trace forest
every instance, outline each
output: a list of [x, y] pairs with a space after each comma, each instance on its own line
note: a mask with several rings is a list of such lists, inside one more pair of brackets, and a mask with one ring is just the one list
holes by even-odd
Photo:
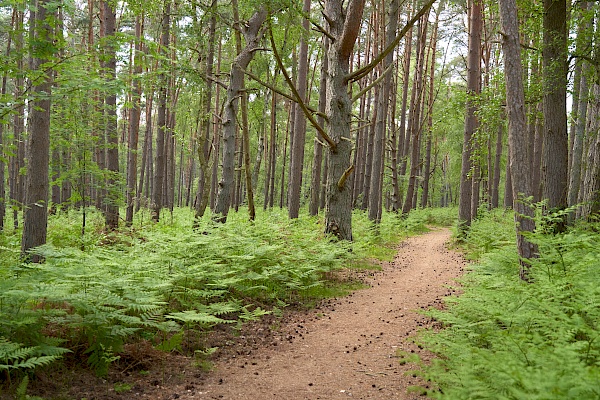
[[131, 343], [146, 343], [159, 351], [186, 355], [200, 364], [216, 350], [205, 342], [210, 332], [241, 329], [242, 324], [316, 305], [321, 299], [342, 296], [362, 286], [356, 281], [335, 279], [340, 270], [367, 271], [395, 257], [400, 240], [437, 226], [452, 227], [454, 245], [472, 262], [459, 284], [462, 295], [448, 300], [444, 309], [426, 311], [443, 329], [425, 330], [411, 339], [440, 356], [429, 364], [411, 358], [431, 398], [590, 399], [600, 398], [600, 243], [598, 239], [600, 202], [600, 9], [596, 2], [556, 0], [245, 0], [28, 0], [5, 0], [0, 7], [0, 398], [36, 399], [39, 376], [57, 367], [88, 370], [101, 378], [126, 361]]

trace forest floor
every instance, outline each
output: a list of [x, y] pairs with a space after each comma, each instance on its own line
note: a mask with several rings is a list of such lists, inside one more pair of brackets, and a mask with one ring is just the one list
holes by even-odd
[[443, 307], [443, 297], [456, 294], [454, 280], [462, 273], [465, 262], [459, 253], [449, 250], [450, 230], [437, 228], [429, 233], [407, 239], [400, 244], [393, 262], [382, 263], [380, 271], [361, 272], [360, 278], [367, 286], [345, 297], [325, 301], [312, 310], [287, 313], [283, 318], [268, 316], [259, 323], [249, 324], [236, 334], [225, 331], [215, 333], [212, 344], [220, 348], [208, 361], [161, 353], [142, 343], [129, 348], [105, 380], [77, 371], [55, 371], [32, 382], [30, 391], [46, 398], [99, 400], [110, 399], [275, 399], [295, 400], [306, 399], [412, 399], [423, 398], [419, 390], [407, 390], [410, 386], [429, 385], [411, 371], [416, 366], [401, 362], [403, 355], [417, 353], [425, 363], [433, 356], [421, 349], [409, 339], [419, 330], [432, 325], [433, 321], [419, 312], [430, 307]]

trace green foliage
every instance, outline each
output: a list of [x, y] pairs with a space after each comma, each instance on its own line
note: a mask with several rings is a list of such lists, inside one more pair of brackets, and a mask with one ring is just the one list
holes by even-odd
[[332, 272], [350, 265], [360, 266], [363, 259], [387, 256], [394, 253], [394, 247], [401, 235], [422, 230], [425, 225], [445, 220], [450, 212], [418, 211], [405, 220], [386, 213], [378, 230], [361, 213], [356, 216], [356, 242], [341, 244], [324, 235], [321, 218], [304, 216], [290, 221], [284, 209], [259, 213], [256, 223], [248, 221], [244, 213], [231, 213], [227, 224], [214, 224], [208, 216], [192, 229], [193, 215], [189, 209], [177, 209], [172, 217], [148, 226], [143, 213], [138, 214], [131, 230], [107, 234], [102, 232], [103, 215], [90, 211], [87, 217], [87, 232], [82, 236], [79, 224], [81, 212], [71, 211], [50, 217], [48, 244], [35, 250], [46, 259], [45, 264], [24, 264], [19, 261], [19, 232], [0, 234], [0, 246], [5, 249], [0, 258], [0, 368], [8, 373], [48, 365], [69, 351], [87, 360], [89, 366], [100, 376], [106, 375], [111, 365], [118, 360], [125, 343], [143, 339], [152, 340], [156, 348], [165, 351], [184, 351], [185, 330], [194, 330], [201, 333], [223, 324], [240, 324], [273, 312], [281, 316], [281, 308], [290, 304], [309, 305], [326, 296], [336, 296], [357, 288], [354, 283], [331, 281]]
[[512, 215], [494, 212], [473, 223], [466, 246], [471, 255], [480, 260], [462, 280], [463, 295], [448, 302], [448, 310], [429, 312], [446, 326], [441, 332], [429, 332], [419, 339], [441, 356], [427, 371], [427, 376], [438, 384], [439, 389], [430, 393], [432, 397], [442, 399], [595, 399], [600, 397], [600, 277], [598, 273], [600, 253], [596, 226], [580, 226], [560, 235], [549, 235], [543, 232], [534, 233], [530, 238], [540, 246], [540, 258], [532, 261], [532, 284], [521, 281], [518, 276], [519, 264], [514, 242], [509, 233], [514, 224]]

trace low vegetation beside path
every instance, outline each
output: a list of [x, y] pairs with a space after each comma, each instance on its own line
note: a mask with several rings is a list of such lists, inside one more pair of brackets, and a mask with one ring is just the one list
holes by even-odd
[[395, 253], [394, 246], [402, 236], [425, 230], [427, 224], [451, 222], [457, 210], [424, 210], [412, 213], [407, 220], [395, 214], [385, 214], [382, 222], [376, 230], [363, 213], [355, 213], [355, 243], [336, 242], [323, 234], [322, 218], [304, 217], [290, 221], [284, 211], [275, 210], [259, 215], [255, 222], [246, 221], [246, 213], [230, 214], [231, 224], [214, 224], [206, 217], [196, 229], [192, 229], [193, 213], [181, 208], [157, 225], [150, 222], [148, 216], [141, 213], [131, 229], [107, 234], [102, 231], [103, 219], [99, 214], [88, 215], [86, 234], [81, 236], [81, 213], [73, 212], [51, 217], [52, 230], [47, 245], [36, 250], [46, 258], [44, 264], [24, 264], [19, 259], [19, 232], [5, 232], [0, 239], [0, 374], [5, 383], [16, 385], [28, 374], [52, 364], [69, 360], [69, 365], [86, 365], [100, 375], [106, 375], [112, 364], [117, 363], [127, 343], [144, 341], [163, 351], [178, 351], [191, 355], [196, 351], [205, 352], [201, 338], [214, 327], [228, 325], [235, 327], [269, 313], [280, 314], [287, 305], [306, 306], [321, 298], [340, 294], [348, 283], [331, 282], [332, 272], [352, 265], [357, 268], [372, 267], [368, 260], [391, 258]]
[[430, 397], [438, 399], [572, 399], [583, 400], [600, 399], [600, 238], [597, 233], [600, 227], [599, 223], [579, 224], [560, 234], [549, 234], [539, 227], [548, 226], [548, 220], [537, 220], [538, 231], [529, 238], [539, 245], [540, 258], [532, 260], [531, 283], [519, 279], [519, 262], [515, 248], [514, 222], [512, 214], [497, 210], [474, 221], [465, 244], [465, 249], [470, 257], [476, 260], [462, 281], [463, 295], [447, 299], [450, 307], [445, 311], [435, 311], [431, 314], [446, 327], [442, 331], [426, 333], [421, 341], [441, 356], [427, 372], [427, 377], [435, 382], [437, 389], [429, 392]]

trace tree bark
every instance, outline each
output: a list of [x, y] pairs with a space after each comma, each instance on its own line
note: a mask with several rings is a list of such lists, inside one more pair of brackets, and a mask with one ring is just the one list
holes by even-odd
[[[105, 226], [107, 230], [112, 231], [118, 229], [119, 217], [119, 205], [120, 189], [118, 185], [119, 163], [118, 147], [117, 102], [117, 95], [115, 89], [111, 88], [105, 98], [106, 138], [107, 143], [106, 156], [107, 163], [106, 167], [108, 175], [106, 182], [107, 186], [106, 191], [106, 196], [104, 200], [105, 220]], [[105, 52], [106, 62], [105, 67], [108, 81], [112, 82], [116, 80], [116, 12], [111, 2], [107, 1], [103, 1], [104, 13], [105, 38], [106, 42]]]
[[54, 52], [54, 34], [52, 26], [52, 15], [48, 10], [51, 2], [46, 0], [39, 0], [36, 4], [35, 17], [30, 25], [32, 30], [33, 46], [31, 65], [34, 70], [42, 72], [41, 78], [33, 82], [32, 93], [33, 98], [30, 113], [30, 129], [27, 148], [27, 169], [22, 240], [21, 245], [22, 256], [29, 261], [38, 263], [43, 261], [42, 257], [36, 254], [30, 253], [30, 250], [46, 243], [47, 233], [49, 185], [50, 116], [52, 79], [53, 71], [43, 71], [45, 65], [51, 58]]
[[507, 107], [509, 126], [508, 135], [509, 139], [510, 165], [512, 176], [513, 205], [515, 212], [517, 243], [518, 252], [521, 259], [520, 278], [528, 281], [530, 264], [528, 260], [537, 256], [537, 246], [529, 241], [523, 236], [523, 232], [533, 232], [535, 228], [534, 215], [534, 210], [528, 203], [527, 198], [533, 194], [530, 175], [527, 170], [530, 164], [527, 148], [527, 137], [522, 133], [526, 131], [526, 119], [520, 43], [516, 0], [500, 0], [500, 13], [503, 31], [503, 46], [505, 70]]
[[[289, 184], [288, 207], [288, 214], [291, 219], [298, 218], [300, 206], [300, 203], [306, 134], [306, 119], [304, 113], [299, 109], [299, 105], [296, 104], [295, 121], [292, 133], [293, 137], [293, 146], [290, 153], [290, 171]], [[309, 23], [308, 19], [304, 18], [302, 24], [304, 35], [301, 36], [298, 63], [297, 91], [299, 96], [302, 101], [306, 101], [307, 78], [308, 72], [308, 47]], [[310, 15], [310, 10], [311, 0], [304, 0], [303, 7], [303, 15]]]
[[[156, 151], [152, 196], [152, 220], [158, 222], [160, 218], [160, 212], [164, 205], [163, 201], [166, 164], [166, 156], [167, 150], [165, 141], [168, 121], [167, 122], [168, 104], [168, 76], [164, 71], [159, 74], [159, 85], [158, 89], [159, 93], [158, 97]], [[168, 49], [170, 45], [170, 28], [171, 6], [171, 0], [165, 0], [162, 19], [160, 47], [161, 53], [165, 59], [168, 58]], [[162, 62], [167, 63], [167, 61]]]
[[543, 196], [548, 201], [547, 205], [551, 209], [564, 209], [567, 205], [568, 177], [568, 142], [566, 105], [567, 83], [567, 0], [544, 0], [543, 27], [543, 60], [544, 98], [543, 106], [544, 122], [543, 148], [542, 159], [542, 174]]
[[[370, 220], [380, 224], [382, 211], [382, 193], [381, 189], [383, 181], [383, 170], [384, 146], [386, 137], [385, 130], [389, 106], [390, 90], [394, 71], [388, 70], [394, 66], [394, 53], [390, 52], [384, 59], [382, 69], [386, 74], [383, 81], [377, 107], [380, 111], [375, 122], [375, 127], [373, 155], [374, 160], [371, 178], [371, 189], [369, 201], [369, 209], [368, 216]], [[392, 0], [389, 5], [387, 29], [385, 40], [385, 48], [392, 44], [396, 37], [398, 25], [399, 5], [399, 0]]]
[[215, 208], [215, 220], [219, 222], [225, 222], [230, 208], [232, 199], [231, 194], [234, 184], [236, 123], [238, 107], [238, 100], [243, 87], [244, 71], [252, 59], [259, 46], [262, 37], [261, 28], [267, 17], [267, 12], [265, 7], [261, 7], [249, 20], [243, 33], [246, 40], [246, 45], [242, 52], [237, 55], [232, 65], [230, 76], [230, 82], [227, 91], [227, 97], [223, 122], [223, 160], [222, 177], [219, 183], [219, 191], [217, 197]]
[[[311, 176], [311, 184], [309, 210], [309, 215], [318, 215], [320, 203], [321, 187], [322, 184], [321, 179], [323, 160], [323, 146], [318, 137], [315, 137], [314, 142], [314, 149], [313, 166]], [[328, 60], [327, 55], [329, 44], [327, 37], [323, 36], [323, 58], [321, 66], [319, 93], [319, 110], [320, 114], [318, 118], [318, 123], [323, 127], [325, 122], [322, 115], [325, 113], [327, 90], [327, 80], [326, 76], [328, 68]]]
[[134, 195], [136, 191], [137, 165], [139, 129], [141, 110], [141, 81], [140, 81], [142, 70], [142, 45], [141, 40], [142, 36], [143, 24], [142, 17], [137, 16], [136, 21], [135, 30], [136, 34], [134, 50], [134, 74], [132, 82], [132, 107], [130, 111], [128, 130], [128, 153], [126, 181], [127, 179], [126, 199], [127, 203], [125, 223], [129, 226], [132, 224], [134, 212]]
[[325, 10], [329, 23], [329, 31], [336, 40], [330, 47], [327, 55], [329, 71], [328, 75], [326, 113], [328, 120], [328, 135], [335, 142], [335, 147], [329, 147], [327, 186], [325, 220], [325, 231], [343, 240], [352, 240], [352, 207], [351, 202], [352, 196], [349, 178], [353, 168], [350, 164], [352, 145], [350, 141], [351, 103], [348, 93], [348, 82], [346, 78], [349, 71], [349, 62], [360, 27], [365, 0], [350, 0], [345, 11], [341, 0], [330, 0], [325, 3]]
[[467, 96], [468, 94], [465, 127], [464, 131], [460, 187], [459, 212], [459, 229], [460, 235], [464, 235], [471, 223], [472, 217], [472, 176], [473, 136], [478, 126], [475, 101], [472, 97], [480, 93], [481, 65], [481, 55], [480, 51], [481, 43], [482, 17], [482, 4], [481, 0], [472, 0], [469, 22], [469, 50], [467, 62]]

